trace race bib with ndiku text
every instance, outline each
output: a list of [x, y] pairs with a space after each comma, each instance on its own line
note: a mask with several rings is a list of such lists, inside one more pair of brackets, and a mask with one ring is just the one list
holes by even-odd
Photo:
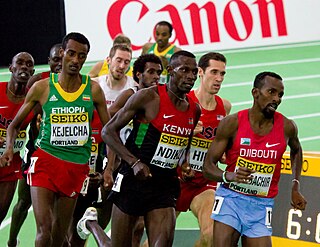
[[153, 157], [150, 163], [151, 164], [164, 168], [167, 168], [172, 169], [176, 168], [179, 160], [183, 151], [186, 147], [188, 142], [189, 137], [183, 137], [169, 134], [165, 133], [162, 133], [157, 148]]
[[237, 162], [236, 166], [235, 171], [241, 167], [247, 167], [247, 168], [255, 170], [256, 172], [252, 174], [253, 178], [249, 184], [237, 183], [233, 182], [229, 184], [229, 188], [235, 191], [245, 194], [250, 195], [263, 196], [267, 196], [269, 191], [273, 175], [275, 170], [276, 164], [266, 164], [252, 161], [245, 159], [239, 156]]

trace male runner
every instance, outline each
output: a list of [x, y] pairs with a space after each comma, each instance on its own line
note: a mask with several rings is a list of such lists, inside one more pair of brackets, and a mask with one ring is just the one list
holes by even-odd
[[107, 75], [103, 75], [92, 79], [98, 82], [104, 92], [106, 100], [106, 103], [108, 107], [114, 102], [119, 94], [123, 91], [136, 85], [137, 85], [135, 81], [131, 77], [126, 75], [126, 72], [130, 66], [130, 62], [132, 58], [132, 52], [130, 48], [124, 45], [114, 45], [110, 50], [109, 55], [107, 59], [109, 66], [109, 72]]
[[[114, 204], [112, 212], [112, 228], [111, 238], [113, 247], [124, 246], [131, 246], [133, 228], [140, 216], [144, 216], [146, 229], [150, 246], [171, 246], [173, 242], [175, 223], [175, 202], [180, 192], [180, 188], [176, 170], [180, 158], [185, 158], [183, 154], [188, 147], [189, 140], [200, 116], [200, 108], [186, 95], [193, 87], [198, 71], [195, 57], [192, 53], [185, 51], [179, 51], [172, 56], [167, 70], [170, 74], [170, 80], [168, 86], [160, 85], [141, 90], [131, 96], [126, 104], [103, 129], [103, 138], [107, 145], [121, 157], [121, 162], [112, 191], [111, 199]], [[117, 133], [132, 120], [133, 118], [133, 129], [124, 147]], [[188, 172], [188, 164], [184, 163], [186, 170]], [[183, 176], [189, 176], [187, 172], [184, 172]]]
[[[88, 74], [91, 78], [100, 77], [98, 76], [110, 74], [109, 73], [109, 65], [108, 58], [107, 58], [102, 61], [97, 62], [92, 68]], [[118, 45], [125, 45], [131, 48], [131, 43], [130, 39], [126, 36], [122, 34], [118, 34], [113, 41], [113, 46]], [[132, 67], [130, 66], [126, 72], [126, 73], [128, 76], [132, 76]]]
[[[21, 52], [13, 57], [11, 65], [9, 66], [9, 70], [11, 73], [11, 77], [9, 81], [0, 83], [0, 149], [1, 161], [5, 150], [10, 144], [5, 139], [8, 134], [8, 127], [24, 102], [26, 95], [26, 86], [29, 79], [34, 74], [34, 59], [28, 52]], [[22, 150], [26, 143], [26, 128], [28, 123], [34, 115], [32, 114], [25, 116], [25, 121], [22, 121], [21, 127], [17, 134], [17, 139], [12, 145], [11, 165], [4, 162], [0, 162], [0, 224], [4, 219], [8, 211], [11, 204], [18, 180], [18, 179], [22, 178], [20, 150]]]
[[165, 21], [161, 21], [156, 24], [155, 29], [155, 36], [156, 42], [154, 43], [146, 43], [142, 48], [142, 54], [146, 54], [149, 53], [157, 55], [161, 59], [162, 63], [164, 69], [159, 82], [163, 84], [168, 82], [169, 77], [168, 72], [166, 69], [170, 58], [173, 54], [181, 49], [173, 44], [168, 43], [170, 38], [171, 38], [173, 29], [172, 25], [169, 22]]
[[[162, 67], [161, 60], [156, 55], [152, 54], [146, 54], [138, 57], [133, 66], [134, 80], [139, 83], [138, 90], [152, 86], [157, 85], [162, 71]], [[88, 208], [84, 215], [78, 224], [78, 232], [81, 237], [85, 240], [92, 232], [98, 245], [101, 246], [102, 244], [106, 246], [111, 246], [110, 239], [107, 239], [103, 231], [96, 221], [97, 217], [97, 210], [91, 207], [92, 208]], [[137, 90], [136, 88], [130, 88], [120, 94], [114, 103], [110, 106], [109, 110], [111, 117], [122, 108], [128, 100]], [[141, 217], [137, 223], [135, 227], [133, 235], [132, 246], [136, 247], [140, 246], [140, 241], [143, 234], [144, 227], [143, 218]], [[115, 168], [108, 165], [104, 174], [105, 176], [105, 183], [108, 183], [108, 186], [113, 186], [113, 181], [112, 174]], [[132, 125], [130, 124], [123, 128], [120, 132], [120, 136], [122, 140], [126, 140], [130, 133], [132, 129]]]
[[91, 151], [91, 130], [90, 125], [93, 109], [95, 107], [103, 124], [110, 120], [103, 93], [99, 85], [86, 76], [81, 75], [80, 71], [90, 49], [90, 44], [86, 37], [79, 33], [69, 33], [63, 39], [60, 54], [62, 58], [62, 69], [60, 74], [51, 74], [50, 78], [39, 81], [33, 85], [27, 95], [25, 102], [9, 127], [7, 138], [7, 148], [1, 159], [1, 165], [11, 164], [13, 151], [13, 144], [22, 121], [38, 102], [43, 108], [43, 119], [36, 145], [37, 149], [33, 155], [28, 173], [28, 182], [30, 186], [32, 201], [37, 227], [36, 246], [61, 246], [65, 240], [67, 231], [73, 214], [76, 198], [89, 171], [88, 162]]
[[[23, 178], [19, 180], [18, 189], [18, 200], [12, 211], [12, 220], [10, 226], [10, 230], [9, 239], [7, 244], [9, 247], [13, 247], [17, 246], [17, 237], [22, 226], [28, 214], [28, 210], [31, 205], [31, 201], [30, 188], [27, 183], [26, 174], [24, 174]], [[29, 80], [27, 84], [28, 91], [32, 85], [37, 81], [43, 79], [48, 78], [51, 72], [55, 73], [59, 73], [61, 70], [61, 58], [59, 54], [59, 51], [61, 47], [61, 44], [54, 44], [50, 50], [48, 60], [50, 71], [47, 71], [33, 75]], [[37, 117], [36, 115], [32, 122], [29, 132], [29, 140], [25, 148], [25, 156], [23, 162], [23, 167], [22, 172], [25, 173], [30, 165], [30, 159], [34, 151], [35, 151], [34, 142], [38, 134], [38, 130], [36, 126]]]
[[[305, 210], [306, 201], [300, 192], [300, 178], [302, 163], [302, 149], [297, 134], [297, 128], [294, 122], [276, 111], [284, 94], [284, 87], [281, 76], [273, 72], [261, 72], [255, 78], [252, 93], [254, 102], [251, 108], [240, 111], [223, 119], [217, 129], [216, 136], [208, 150], [204, 165], [204, 176], [211, 180], [223, 182], [216, 192], [212, 215], [214, 222], [214, 247], [236, 246], [241, 235], [242, 237], [242, 246], [255, 246], [268, 247], [272, 245], [271, 240], [272, 229], [271, 220], [274, 198], [278, 192], [282, 156], [288, 144], [291, 150], [290, 154], [293, 174], [291, 197], [291, 204], [296, 209]], [[225, 151], [226, 153], [226, 171], [222, 171], [216, 165]]]
[[202, 107], [202, 113], [192, 139], [189, 157], [190, 168], [195, 172], [195, 177], [189, 181], [180, 180], [181, 194], [177, 201], [176, 211], [177, 217], [181, 212], [185, 212], [190, 209], [195, 216], [197, 217], [200, 229], [200, 238], [195, 244], [195, 246], [212, 246], [213, 221], [210, 217], [214, 199], [214, 195], [217, 183], [209, 180], [203, 177], [202, 170], [203, 163], [209, 146], [215, 136], [215, 132], [218, 125], [223, 118], [230, 113], [231, 105], [228, 100], [220, 98], [217, 94], [221, 87], [226, 71], [226, 58], [222, 54], [214, 52], [209, 52], [201, 57], [198, 63], [199, 71], [200, 84], [199, 88], [191, 91], [188, 95], [197, 103]]

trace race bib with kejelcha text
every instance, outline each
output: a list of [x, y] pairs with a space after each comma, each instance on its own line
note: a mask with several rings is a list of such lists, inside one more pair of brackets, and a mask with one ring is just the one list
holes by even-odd
[[203, 163], [207, 152], [212, 140], [205, 139], [203, 138], [193, 137], [191, 143], [190, 153], [189, 160], [190, 166], [193, 170], [197, 171], [202, 172], [203, 167]]
[[172, 169], [176, 168], [181, 155], [186, 147], [188, 142], [188, 137], [182, 137], [169, 134], [165, 133], [162, 133], [156, 150], [154, 155], [150, 163], [151, 164], [160, 167], [165, 168]]
[[80, 113], [55, 114], [50, 114], [51, 131], [50, 144], [58, 146], [83, 146], [88, 141], [90, 129], [89, 128], [89, 118], [87, 112]]
[[[26, 130], [21, 130], [18, 134], [17, 138], [15, 139], [14, 146], [14, 153], [15, 153], [22, 150], [26, 143], [26, 136], [27, 138]], [[5, 139], [7, 135], [7, 130], [5, 129], [0, 128], [0, 137], [4, 138]], [[0, 155], [2, 155], [5, 150], [6, 146], [6, 145], [5, 141], [2, 147], [0, 147]]]
[[239, 156], [236, 165], [235, 172], [241, 167], [246, 167], [255, 170], [256, 172], [252, 174], [253, 178], [249, 184], [238, 183], [232, 182], [229, 184], [229, 188], [240, 193], [250, 195], [262, 196], [266, 197], [268, 194], [275, 169], [276, 165], [274, 164], [266, 164], [252, 161], [245, 159]]

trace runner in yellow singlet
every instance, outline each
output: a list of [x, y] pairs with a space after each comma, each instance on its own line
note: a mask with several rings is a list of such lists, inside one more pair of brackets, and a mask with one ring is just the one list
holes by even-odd
[[[88, 74], [91, 78], [100, 77], [98, 76], [110, 74], [109, 73], [109, 66], [107, 60], [107, 58], [106, 58], [102, 61], [100, 61], [95, 64], [92, 68]], [[130, 39], [126, 36], [122, 34], [118, 34], [115, 38], [113, 42], [113, 46], [120, 44], [125, 45], [126, 45], [131, 48], [131, 43]], [[132, 67], [131, 64], [126, 74], [127, 75], [132, 77]]]

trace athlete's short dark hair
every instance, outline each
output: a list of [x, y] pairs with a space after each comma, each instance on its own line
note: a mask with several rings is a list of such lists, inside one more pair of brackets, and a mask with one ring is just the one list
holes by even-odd
[[144, 55], [140, 55], [134, 63], [133, 66], [133, 77], [135, 81], [139, 83], [139, 79], [136, 74], [138, 72], [142, 73], [144, 72], [146, 63], [149, 62], [159, 64], [161, 65], [161, 69], [163, 70], [162, 63], [159, 57], [153, 54], [142, 54]]
[[157, 23], [155, 27], [157, 27], [159, 25], [163, 26], [167, 26], [169, 29], [169, 33], [172, 34], [173, 28], [172, 24], [166, 21], [161, 21]]
[[62, 41], [62, 48], [65, 49], [66, 49], [67, 44], [70, 39], [78, 42], [82, 44], [83, 44], [87, 45], [88, 49], [88, 53], [90, 50], [90, 44], [88, 40], [83, 34], [75, 32], [71, 32], [64, 37]]
[[110, 58], [113, 58], [117, 50], [126, 51], [130, 53], [131, 55], [132, 53], [132, 52], [131, 48], [126, 45], [122, 44], [118, 44], [114, 45], [110, 50], [109, 55]]
[[184, 56], [192, 58], [196, 58], [194, 54], [188, 51], [184, 50], [180, 50], [180, 51], [175, 52], [171, 57], [169, 61], [169, 65], [174, 66], [176, 62], [176, 61], [179, 57]]
[[265, 82], [264, 81], [265, 77], [268, 76], [278, 79], [282, 81], [283, 80], [281, 76], [274, 72], [264, 71], [266, 72], [262, 72], [258, 74], [257, 74], [254, 80], [254, 88], [259, 88], [260, 90], [263, 86]]
[[215, 52], [210, 52], [205, 54], [199, 59], [198, 66], [199, 67], [204, 71], [205, 71], [208, 66], [209, 68], [209, 64], [210, 60], [213, 60], [220, 61], [226, 64], [227, 61], [226, 60], [225, 56], [223, 54]]
[[118, 44], [127, 44], [130, 48], [131, 44], [131, 41], [128, 37], [123, 34], [119, 34], [114, 38], [113, 42], [113, 46], [117, 45]]

